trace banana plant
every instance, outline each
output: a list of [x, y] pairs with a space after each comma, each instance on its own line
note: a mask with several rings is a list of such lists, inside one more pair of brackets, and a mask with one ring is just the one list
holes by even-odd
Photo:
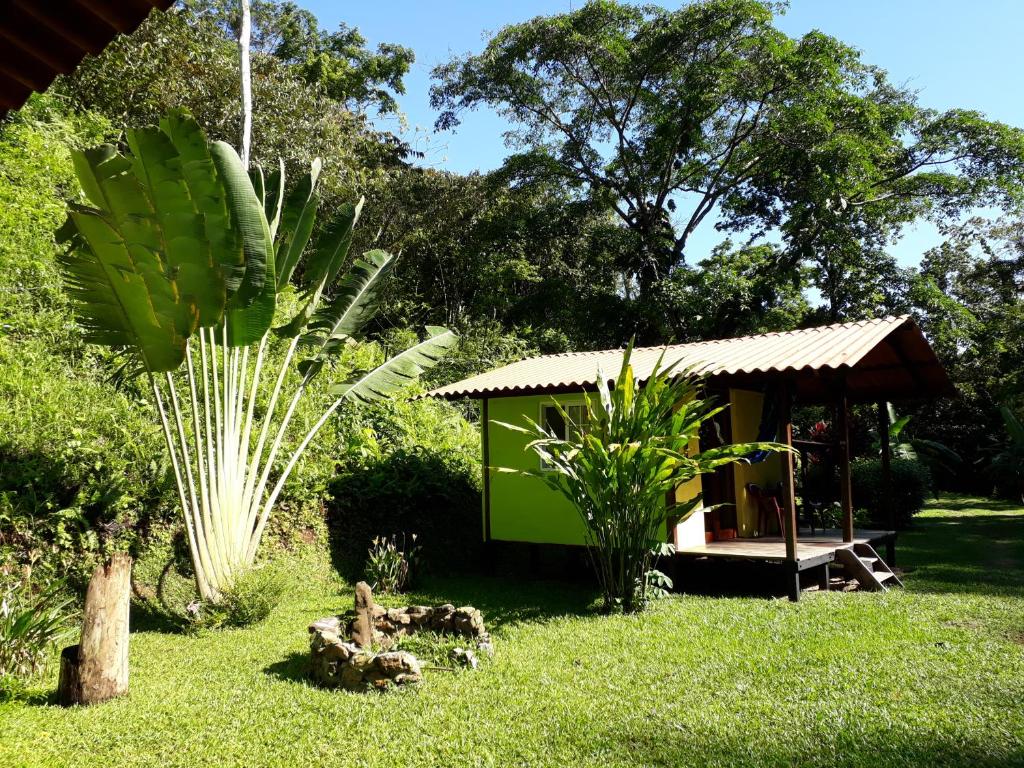
[[[147, 377], [170, 456], [200, 596], [216, 601], [254, 561], [264, 531], [282, 489], [309, 444], [343, 403], [368, 403], [394, 396], [451, 349], [457, 337], [445, 328], [428, 327], [424, 340], [377, 366], [329, 387], [333, 399], [311, 429], [292, 436], [294, 411], [311, 386], [345, 347], [356, 341], [375, 312], [377, 291], [394, 267], [394, 256], [376, 249], [349, 264], [349, 251], [363, 201], [345, 207], [312, 238], [318, 211], [319, 159], [287, 195], [283, 162], [269, 175], [257, 166], [250, 174], [233, 148], [224, 142], [209, 142], [191, 115], [177, 110], [154, 127], [128, 131], [126, 153], [107, 145], [73, 154], [84, 198], [69, 204], [69, 217], [58, 238], [67, 246], [60, 262], [88, 341], [120, 350], [126, 360], [122, 371]], [[280, 296], [298, 273], [299, 310], [275, 327]], [[274, 336], [287, 344], [277, 375], [267, 375], [268, 348]], [[290, 435], [298, 444], [287, 457], [280, 454]], [[286, 393], [291, 367], [298, 371], [298, 384]], [[266, 409], [256, 405], [269, 388]]]
[[1006, 434], [1005, 439], [998, 441], [988, 464], [988, 472], [993, 479], [997, 488], [1017, 495], [1024, 503], [1024, 423], [1008, 405], [1000, 405], [999, 410], [1003, 420]]
[[[889, 426], [888, 433], [891, 457], [915, 461], [919, 460], [947, 474], [955, 475], [963, 464], [963, 458], [955, 451], [939, 441], [922, 438], [904, 438], [903, 433], [912, 419], [910, 415], [898, 416], [892, 403], [886, 402]], [[876, 440], [873, 447], [876, 452], [881, 452], [881, 442]]]

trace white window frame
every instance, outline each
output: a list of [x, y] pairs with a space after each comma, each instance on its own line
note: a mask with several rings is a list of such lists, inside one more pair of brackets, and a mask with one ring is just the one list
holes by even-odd
[[[582, 399], [577, 399], [562, 401], [560, 400], [550, 399], [539, 404], [539, 424], [546, 429], [545, 408], [554, 408], [556, 403], [563, 409], [566, 410], [571, 407], [577, 407], [586, 408], [586, 401]], [[553, 467], [546, 463], [543, 458], [538, 457], [539, 466], [541, 470], [547, 472], [554, 471]]]

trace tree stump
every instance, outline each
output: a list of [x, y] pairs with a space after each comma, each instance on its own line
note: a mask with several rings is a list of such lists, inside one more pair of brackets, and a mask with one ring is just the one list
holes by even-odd
[[80, 643], [66, 648], [61, 652], [60, 673], [57, 693], [59, 702], [65, 706], [98, 703], [127, 693], [129, 677], [128, 660], [130, 584], [132, 558], [125, 554], [115, 554], [105, 563], [97, 567], [89, 582], [85, 603], [82, 632]]

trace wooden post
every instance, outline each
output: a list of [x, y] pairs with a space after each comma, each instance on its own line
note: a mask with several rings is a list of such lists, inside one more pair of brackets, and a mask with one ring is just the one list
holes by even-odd
[[840, 489], [842, 509], [842, 525], [843, 541], [848, 543], [854, 540], [850, 445], [849, 426], [849, 406], [845, 383], [844, 382], [840, 391], [837, 406], [837, 423], [840, 459]]
[[[795, 497], [794, 461], [792, 452], [788, 451], [781, 454], [782, 474], [783, 506], [782, 512], [786, 551], [786, 578], [790, 600], [797, 601], [800, 595], [799, 574], [797, 566], [797, 521]], [[779, 394], [779, 441], [792, 448], [793, 442], [792, 415], [792, 388], [787, 381], [780, 385]]]
[[123, 695], [127, 692], [129, 679], [128, 659], [130, 582], [132, 558], [120, 552], [97, 567], [89, 582], [85, 603], [81, 640], [79, 644], [65, 648], [61, 653], [58, 699], [62, 705], [93, 704]]
[[482, 466], [483, 514], [483, 538], [485, 542], [491, 541], [491, 528], [490, 467], [489, 432], [489, 402], [488, 398], [483, 398], [481, 408]]
[[891, 482], [891, 448], [889, 438], [889, 419], [886, 401], [879, 401], [877, 405], [878, 413], [878, 423], [877, 428], [879, 433], [880, 447], [880, 457], [882, 480], [882, 505], [888, 530], [895, 530], [894, 508], [891, 502], [892, 487]]

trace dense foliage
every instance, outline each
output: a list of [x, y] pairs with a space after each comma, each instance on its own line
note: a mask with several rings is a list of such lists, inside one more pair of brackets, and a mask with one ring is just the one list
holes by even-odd
[[921, 512], [933, 492], [932, 473], [924, 463], [916, 460], [895, 458], [891, 462], [891, 484], [887, 487], [883, 479], [881, 459], [876, 458], [864, 458], [852, 462], [852, 484], [854, 508], [864, 515], [863, 523], [883, 529], [888, 529], [890, 510], [897, 529], [906, 528], [914, 516]]
[[32, 581], [29, 570], [25, 575], [9, 584], [0, 581], [0, 700], [16, 693], [26, 679], [40, 672], [49, 658], [51, 647], [74, 634], [72, 601], [66, 594], [60, 581], [56, 581], [40, 590]]
[[456, 58], [436, 68], [432, 104], [441, 110], [437, 128], [454, 128], [463, 112], [486, 104], [509, 120], [516, 153], [507, 159], [505, 168], [519, 177], [556, 179], [567, 188], [614, 211], [631, 238], [620, 259], [625, 274], [637, 284], [640, 300], [632, 309], [647, 336], [665, 335], [658, 315], [648, 315], [655, 286], [682, 263], [693, 231], [717, 219], [718, 229], [744, 232], [760, 242], [772, 231], [780, 237], [789, 265], [805, 264], [830, 320], [872, 311], [889, 293], [894, 264], [884, 251], [905, 224], [925, 215], [944, 218], [976, 205], [1010, 206], [1021, 203], [1024, 132], [959, 108], [940, 112], [920, 106], [915, 93], [890, 83], [884, 71], [863, 61], [858, 50], [816, 30], [794, 40], [774, 26], [774, 5], [756, 0], [699, 0], [675, 10], [603, 0], [592, 0], [573, 11], [504, 27], [490, 38], [483, 53]]
[[[355, 28], [325, 29], [303, 8], [270, 0], [253, 4], [254, 159], [271, 169], [283, 157], [289, 179], [298, 179], [318, 155], [323, 212], [364, 195], [368, 201], [352, 252], [381, 246], [401, 255], [366, 344], [350, 352], [352, 369], [370, 366], [412, 342], [412, 327], [444, 323], [460, 333], [459, 345], [425, 384], [443, 384], [534, 353], [617, 346], [638, 328], [655, 341], [690, 341], [912, 311], [962, 394], [955, 400], [907, 405], [906, 441], [937, 440], [961, 454], [962, 466], [934, 477], [937, 486], [1016, 495], [1018, 446], [999, 409], [1004, 406], [1018, 423], [1024, 415], [1024, 248], [1020, 235], [1021, 132], [966, 109], [931, 111], [843, 42], [816, 32], [794, 41], [776, 29], [771, 7], [754, 0], [712, 0], [672, 10], [603, 1], [496, 31], [484, 51], [440, 66], [434, 96], [446, 128], [475, 105], [493, 105], [513, 120], [515, 153], [499, 172], [464, 176], [421, 167], [393, 112], [414, 52], [388, 42], [371, 50]], [[188, 108], [211, 138], [238, 141], [238, 81], [232, 2], [191, 0], [150, 18], [0, 124], [0, 555], [0, 567], [33, 562], [39, 573], [87, 574], [96, 555], [115, 547], [165, 555], [175, 487], [149, 394], [133, 383], [111, 384], [116, 365], [107, 353], [87, 348], [70, 314], [52, 236], [76, 187], [68, 149], [124, 140], [126, 127], [151, 125], [173, 108]], [[294, 470], [267, 533], [286, 546], [320, 535], [327, 487], [351, 488], [407, 511], [392, 519], [372, 516], [387, 505], [366, 501], [334, 512], [372, 515], [351, 557], [360, 561], [373, 537], [408, 530], [433, 538], [414, 516], [412, 473], [430, 490], [433, 508], [464, 522], [436, 533], [478, 529], [478, 445], [475, 408], [420, 401], [339, 416], [353, 431], [332, 423]], [[907, 222], [939, 220], [946, 240], [914, 269], [899, 268], [887, 251]], [[874, 416], [867, 411], [854, 417], [856, 453], [872, 455]], [[691, 234], [714, 225], [723, 230], [723, 241], [708, 252], [695, 251]], [[278, 322], [295, 313], [297, 296], [281, 296]], [[296, 423], [313, 424], [315, 408], [299, 403]], [[286, 344], [268, 347], [268, 364], [280, 364]]]
[[333, 555], [340, 572], [351, 577], [361, 577], [368, 558], [368, 550], [377, 538], [417, 534], [418, 564], [435, 573], [467, 572], [480, 568], [483, 545], [481, 533], [481, 498], [478, 478], [479, 464], [463, 455], [419, 448], [397, 450], [388, 456], [340, 474], [331, 486], [328, 515]]

